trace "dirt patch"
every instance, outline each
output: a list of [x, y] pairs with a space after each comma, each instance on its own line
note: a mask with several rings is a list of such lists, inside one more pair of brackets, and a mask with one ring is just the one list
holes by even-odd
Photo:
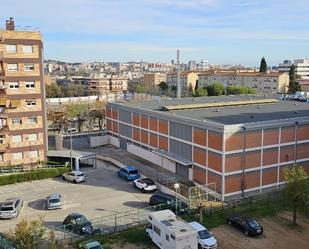
[[152, 246], [141, 245], [131, 244], [125, 243], [123, 244], [116, 244], [112, 245], [111, 249], [158, 249], [158, 247]]
[[221, 226], [212, 230], [215, 236], [218, 241], [218, 248], [223, 249], [249, 249], [289, 249], [293, 248], [302, 249], [307, 249], [309, 242], [309, 219], [299, 217], [298, 221], [299, 225], [295, 226], [291, 225], [291, 214], [287, 213], [283, 213], [275, 217], [266, 218], [259, 220], [264, 229], [264, 235], [257, 237], [246, 237], [239, 231], [233, 227], [226, 225]]

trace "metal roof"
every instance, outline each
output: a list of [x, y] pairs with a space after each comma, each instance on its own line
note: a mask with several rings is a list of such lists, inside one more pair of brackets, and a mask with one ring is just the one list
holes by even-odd
[[[70, 150], [48, 150], [47, 155], [47, 157], [56, 157], [69, 158], [71, 157], [71, 153]], [[73, 150], [72, 153], [72, 158], [76, 158], [83, 159], [94, 157], [96, 156], [96, 153], [91, 152], [79, 151]]]

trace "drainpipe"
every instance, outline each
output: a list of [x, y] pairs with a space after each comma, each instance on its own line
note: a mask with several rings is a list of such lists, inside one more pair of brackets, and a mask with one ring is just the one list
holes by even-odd
[[243, 154], [241, 164], [242, 173], [241, 182], [241, 187], [242, 197], [244, 197], [245, 181], [245, 173], [246, 157], [246, 127], [242, 127], [243, 129]]

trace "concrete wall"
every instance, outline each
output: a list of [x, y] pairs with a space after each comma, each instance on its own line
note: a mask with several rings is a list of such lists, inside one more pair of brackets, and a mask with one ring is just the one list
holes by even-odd
[[90, 137], [90, 147], [96, 147], [104, 145], [107, 145], [109, 143], [109, 139], [107, 135], [103, 136], [100, 136]]
[[112, 136], [109, 136], [109, 144], [110, 144], [114, 146], [119, 148], [120, 146], [119, 139]]
[[[155, 154], [152, 152], [141, 148], [131, 144], [128, 144], [127, 151], [131, 153], [140, 157], [142, 157], [146, 160], [158, 165], [158, 166], [162, 166], [162, 157], [159, 155]], [[163, 158], [163, 168], [175, 173], [176, 171], [176, 167], [175, 162], [165, 158]]]

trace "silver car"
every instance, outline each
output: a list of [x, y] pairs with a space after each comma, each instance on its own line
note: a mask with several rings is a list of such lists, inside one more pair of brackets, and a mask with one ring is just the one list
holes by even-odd
[[86, 177], [85, 173], [84, 173], [80, 171], [70, 171], [72, 172], [64, 173], [62, 176], [63, 180], [71, 181], [71, 182], [75, 183], [79, 183], [85, 181], [86, 181]]
[[62, 203], [61, 199], [62, 199], [61, 195], [57, 193], [55, 193], [51, 195], [46, 198], [46, 207], [48, 210], [57, 209], [61, 209], [62, 207]]
[[11, 199], [7, 199], [2, 205], [0, 211], [0, 218], [3, 219], [9, 219], [14, 218], [18, 216], [23, 206], [23, 200], [19, 198], [9, 198]]

